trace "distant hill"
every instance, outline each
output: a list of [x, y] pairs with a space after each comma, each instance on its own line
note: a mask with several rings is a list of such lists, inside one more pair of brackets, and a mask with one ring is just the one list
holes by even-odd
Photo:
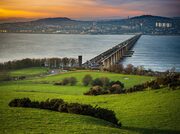
[[34, 21], [37, 22], [46, 22], [51, 23], [56, 22], [69, 21], [75, 21], [70, 19], [71, 18], [63, 17], [58, 17], [56, 18], [45, 18]]
[[171, 18], [159, 16], [145, 15], [141, 15], [143, 16], [138, 16], [130, 18], [131, 19], [157, 19], [157, 20], [161, 19], [166, 20], [164, 19], [171, 20]]
[[[25, 22], [21, 22], [9, 23], [0, 24], [0, 32], [11, 32], [38, 33], [51, 33], [72, 34], [131, 34], [135, 33], [152, 34], [180, 34], [180, 30], [179, 17], [175, 18], [171, 18], [159, 16], [145, 15], [141, 15], [143, 16], [138, 16], [126, 19], [103, 20], [93, 21], [89, 21], [73, 20], [69, 18], [65, 17], [49, 18], [45, 18], [32, 21]], [[156, 26], [156, 22], [172, 24], [169, 28], [157, 28]]]

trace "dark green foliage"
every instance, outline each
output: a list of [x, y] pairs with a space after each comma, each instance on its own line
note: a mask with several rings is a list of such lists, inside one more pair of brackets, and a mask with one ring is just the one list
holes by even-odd
[[69, 103], [65, 102], [61, 99], [50, 99], [52, 100], [47, 99], [46, 101], [36, 102], [38, 101], [32, 101], [28, 98], [23, 98], [21, 99], [13, 99], [9, 104], [9, 106], [14, 107], [25, 107], [36, 108], [45, 109], [62, 112], [77, 114], [86, 115], [94, 117], [108, 121], [115, 124], [119, 126], [121, 126], [121, 123], [118, 122], [118, 120], [115, 115], [114, 111], [98, 107], [94, 107], [90, 105], [85, 104], [73, 103]]
[[92, 79], [93, 80], [91, 75], [85, 75], [82, 81], [83, 85], [86, 86], [90, 85], [92, 83]]
[[56, 68], [61, 67], [57, 65], [61, 65], [66, 68], [69, 63], [72, 67], [73, 66], [77, 63], [77, 60], [73, 58], [68, 58], [64, 57], [66, 58], [51, 58], [45, 59], [47, 58], [39, 59], [32, 59], [28, 58], [20, 60], [8, 61], [9, 62], [0, 63], [0, 70], [7, 69], [19, 69], [24, 68], [35, 67], [39, 67], [44, 66], [52, 68]]
[[37, 101], [32, 101], [30, 107], [37, 108], [41, 107], [40, 106], [40, 103]]
[[105, 77], [100, 77], [102, 78], [97, 78], [92, 81], [92, 86], [100, 86], [105, 87], [109, 86], [110, 81], [109, 78]]
[[124, 89], [124, 84], [122, 82], [118, 81], [111, 81], [110, 84], [111, 88], [114, 84], [120, 85], [122, 89], [123, 87]]
[[101, 77], [100, 79], [102, 83], [102, 86], [105, 87], [109, 86], [110, 82], [109, 78], [105, 77]]
[[122, 85], [117, 84], [113, 84], [115, 85], [111, 85], [113, 86], [109, 88], [110, 93], [113, 94], [119, 94], [124, 92], [123, 87], [120, 86]]
[[78, 80], [74, 77], [66, 77], [68, 78], [64, 78], [62, 81], [58, 82], [55, 82], [54, 85], [69, 85], [73, 86], [76, 85], [77, 81]]
[[54, 83], [54, 85], [69, 85], [73, 86], [76, 85], [77, 81], [78, 80], [74, 77], [66, 77], [68, 78], [64, 78], [62, 81]]
[[9, 104], [9, 106], [14, 107], [30, 107], [31, 105], [31, 100], [28, 98], [23, 98], [21, 99], [13, 99]]
[[22, 80], [26, 78], [26, 76], [21, 76], [17, 78], [20, 80]]
[[69, 83], [69, 78], [64, 78], [62, 81], [62, 85], [68, 85]]
[[83, 94], [86, 95], [96, 95], [94, 96], [98, 95], [107, 94], [108, 92], [109, 91], [105, 90], [100, 86], [95, 86], [91, 87], [89, 91]]
[[124, 89], [124, 84], [119, 81], [111, 81], [106, 77], [102, 77], [100, 78], [96, 78], [95, 81], [94, 79], [92, 83], [93, 87], [91, 87], [89, 91], [83, 94], [86, 95], [96, 95], [111, 94], [117, 94], [124, 93], [123, 87]]
[[180, 74], [176, 74], [172, 73], [174, 74], [170, 74], [160, 77], [158, 77], [157, 80], [158, 84], [162, 85], [166, 85], [166, 86], [170, 84], [171, 83], [180, 81]]
[[66, 112], [67, 114], [68, 110], [67, 107], [68, 107], [68, 103], [61, 103], [63, 104], [59, 105], [58, 110], [60, 112]]
[[97, 78], [92, 81], [92, 86], [103, 86], [103, 83], [100, 78]]
[[76, 85], [77, 81], [78, 80], [74, 77], [70, 77], [69, 80], [69, 82], [71, 86]]
[[160, 89], [160, 86], [157, 81], [152, 81], [152, 85], [151, 83], [150, 88], [155, 89]]

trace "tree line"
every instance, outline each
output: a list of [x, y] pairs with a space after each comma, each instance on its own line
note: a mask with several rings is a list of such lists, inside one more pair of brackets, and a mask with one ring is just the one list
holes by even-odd
[[27, 58], [20, 60], [15, 60], [2, 63], [0, 63], [0, 70], [6, 70], [19, 69], [31, 67], [41, 67], [58, 68], [70, 67], [77, 66], [78, 64], [78, 60], [74, 58], [69, 58], [66, 57], [62, 58], [50, 58], [34, 59]]

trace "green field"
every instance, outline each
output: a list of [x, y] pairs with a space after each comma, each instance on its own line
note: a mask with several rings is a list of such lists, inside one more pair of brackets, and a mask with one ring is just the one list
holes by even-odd
[[48, 69], [43, 67], [32, 67], [34, 68], [29, 68], [21, 69], [10, 71], [10, 75], [15, 77], [20, 76], [32, 76], [42, 74], [47, 73]]
[[[166, 88], [158, 90], [149, 90], [141, 92], [119, 95], [84, 96], [83, 93], [87, 91], [90, 87], [84, 87], [81, 82], [84, 75], [91, 74], [93, 78], [100, 77], [107, 77], [113, 80], [121, 80], [125, 85], [125, 87], [130, 87], [136, 84], [144, 82], [153, 79], [153, 77], [126, 75], [93, 71], [75, 71], [51, 76], [47, 76], [18, 81], [6, 82], [0, 83], [0, 133], [45, 133], [69, 134], [73, 133], [78, 134], [82, 134], [86, 133], [93, 134], [117, 134], [121, 133], [128, 134], [146, 134], [159, 133], [163, 134], [180, 133], [180, 105], [180, 91], [178, 90], [173, 91]], [[52, 111], [26, 108], [12, 108], [8, 106], [9, 101], [17, 97], [21, 98], [24, 97], [28, 97], [33, 100], [44, 100], [48, 98], [61, 98], [69, 102], [74, 102], [95, 105], [115, 111], [117, 118], [121, 121], [122, 125], [121, 129], [114, 127], [114, 125], [106, 121], [87, 116], [56, 112]], [[65, 77], [70, 77], [75, 76], [78, 80], [77, 86], [54, 86], [53, 83], [60, 80]]]

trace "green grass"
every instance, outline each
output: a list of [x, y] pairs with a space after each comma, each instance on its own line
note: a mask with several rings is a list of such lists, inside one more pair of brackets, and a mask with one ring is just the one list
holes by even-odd
[[[104, 76], [108, 77], [113, 80], [119, 80], [124, 82], [126, 87], [129, 87], [142, 82], [153, 79], [152, 77], [139, 76], [97, 72], [82, 71], [78, 72], [73, 72], [40, 78], [36, 78], [32, 80], [26, 80], [14, 82], [0, 83], [0, 133], [47, 133], [68, 134], [73, 133], [82, 134], [86, 133], [93, 134], [117, 134], [121, 133], [144, 134], [148, 133], [150, 134], [155, 133], [159, 134], [180, 133], [180, 105], [180, 90], [171, 91], [166, 88], [158, 90], [150, 90], [146, 91], [120, 95], [112, 95], [90, 96], [84, 96], [83, 93], [88, 90], [89, 87], [84, 87], [81, 83], [82, 77], [86, 74], [91, 74], [94, 78]], [[122, 128], [116, 128], [109, 122], [87, 116], [63, 113], [45, 110], [25, 108], [12, 108], [8, 106], [9, 101], [17, 97], [21, 98], [24, 97], [28, 97], [34, 100], [44, 100], [48, 98], [61, 98], [69, 102], [74, 102], [96, 105], [115, 111], [117, 117], [122, 123]], [[79, 82], [77, 86], [54, 86], [52, 83], [68, 76], [73, 76], [77, 77]], [[42, 82], [47, 82], [50, 84], [39, 84]]]
[[76, 77], [78, 82], [77, 84], [78, 86], [82, 86], [82, 81], [83, 77], [87, 74], [89, 74], [94, 78], [92, 79], [99, 77], [107, 77], [111, 80], [119, 80], [124, 83], [126, 88], [131, 87], [136, 84], [145, 83], [143, 82], [149, 81], [154, 79], [153, 77], [145, 76], [129, 75], [120, 74], [104, 72], [92, 71], [72, 71], [74, 72], [69, 72], [56, 75], [49, 76], [45, 77], [37, 78], [29, 80], [24, 81], [24, 82], [41, 83], [53, 83], [61, 80], [66, 77]]
[[42, 74], [47, 73], [48, 69], [43, 67], [32, 67], [34, 68], [29, 68], [21, 69], [10, 71], [10, 75], [15, 77], [20, 76], [30, 76]]

